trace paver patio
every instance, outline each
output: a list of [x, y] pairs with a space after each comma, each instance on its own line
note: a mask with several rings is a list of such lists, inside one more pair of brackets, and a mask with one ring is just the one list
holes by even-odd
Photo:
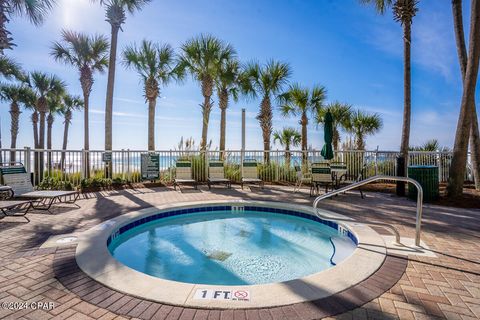
[[[134, 318], [151, 319], [311, 319], [319, 316], [318, 306], [312, 304], [301, 308], [294, 306], [282, 308], [226, 311], [185, 309], [144, 301], [117, 293], [93, 282], [79, 273], [73, 259], [74, 246], [43, 249], [38, 248], [52, 235], [85, 231], [103, 221], [129, 211], [160, 204], [190, 201], [237, 199], [292, 202], [309, 205], [314, 200], [308, 196], [308, 191], [292, 195], [291, 188], [269, 186], [264, 189], [240, 190], [236, 185], [232, 191], [214, 187], [210, 192], [206, 186], [202, 186], [199, 191], [174, 192], [172, 188], [164, 188], [112, 191], [85, 195], [86, 199], [78, 201], [81, 209], [63, 207], [54, 209], [55, 214], [30, 214], [31, 223], [26, 224], [20, 219], [7, 218], [0, 221], [0, 300], [4, 302], [39, 301], [54, 302], [55, 308], [48, 310], [16, 310], [0, 309], [0, 319], [115, 319]], [[422, 239], [435, 252], [437, 258], [413, 256], [406, 258], [390, 258], [403, 261], [406, 265], [405, 271], [398, 282], [378, 297], [351, 311], [335, 316], [338, 319], [476, 319], [480, 317], [480, 211], [425, 205]], [[321, 202], [320, 206], [364, 221], [380, 221], [392, 223], [400, 230], [402, 237], [414, 237], [415, 203], [386, 194], [367, 193], [367, 200], [362, 200], [356, 192]]]

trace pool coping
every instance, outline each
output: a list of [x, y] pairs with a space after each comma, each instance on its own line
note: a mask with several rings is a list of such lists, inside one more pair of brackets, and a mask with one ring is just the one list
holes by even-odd
[[[199, 206], [226, 205], [236, 206], [255, 205], [253, 206], [279, 208], [313, 214], [313, 207], [279, 202], [234, 200], [217, 201], [185, 202], [180, 203], [163, 205], [130, 212], [104, 222], [86, 231], [80, 235], [75, 255], [77, 265], [83, 272], [96, 281], [114, 290], [139, 298], [171, 305], [194, 308], [241, 309], [276, 307], [323, 299], [348, 289], [367, 279], [377, 271], [384, 263], [386, 256], [386, 248], [383, 238], [369, 227], [356, 221], [340, 223], [354, 234], [359, 243], [352, 255], [334, 267], [302, 278], [279, 283], [256, 285], [231, 286], [190, 284], [157, 278], [132, 269], [124, 265], [112, 257], [106, 245], [107, 240], [114, 231], [135, 219], [141, 218], [162, 211], [191, 208]], [[251, 297], [250, 301], [214, 300], [206, 300], [192, 299], [197, 289], [232, 290], [248, 290]], [[333, 218], [346, 217], [326, 210], [319, 209], [323, 215]]]

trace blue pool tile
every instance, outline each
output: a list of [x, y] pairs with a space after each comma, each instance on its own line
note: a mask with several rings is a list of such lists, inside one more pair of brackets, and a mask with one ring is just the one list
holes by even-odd
[[[232, 206], [212, 206], [208, 207], [200, 207], [181, 209], [159, 213], [133, 221], [121, 227], [107, 239], [107, 246], [110, 245], [115, 237], [131, 229], [146, 223], [166, 217], [190, 213], [217, 211], [225, 211], [232, 210]], [[265, 212], [290, 215], [308, 219], [325, 225], [339, 231], [339, 227], [338, 223], [332, 221], [324, 220], [313, 214], [285, 209], [268, 207], [248, 206], [244, 206], [244, 210], [250, 211]], [[358, 246], [358, 240], [354, 234], [347, 229], [345, 229], [343, 234], [352, 240]]]

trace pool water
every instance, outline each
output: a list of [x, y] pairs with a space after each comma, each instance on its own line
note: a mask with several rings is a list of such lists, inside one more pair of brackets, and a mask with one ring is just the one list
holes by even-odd
[[173, 216], [146, 223], [122, 233], [110, 243], [109, 250], [113, 257], [129, 267], [149, 275], [169, 280], [191, 283], [225, 285], [246, 285], [279, 282], [300, 278], [332, 267], [331, 258], [334, 252], [333, 243], [342, 243], [341, 256], [346, 257], [356, 248], [355, 244], [336, 230], [320, 223], [300, 217], [281, 214], [252, 211], [237, 212], [231, 211], [213, 211]]

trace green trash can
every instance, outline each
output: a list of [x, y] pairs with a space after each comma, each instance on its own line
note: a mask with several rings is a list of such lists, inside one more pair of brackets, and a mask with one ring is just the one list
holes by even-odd
[[[424, 200], [427, 201], [438, 199], [439, 195], [439, 171], [437, 166], [419, 165], [414, 166], [408, 166], [408, 177], [413, 179], [419, 182], [422, 187], [423, 191]], [[417, 189], [414, 185], [409, 183], [408, 186], [408, 196], [410, 199], [417, 200]]]

